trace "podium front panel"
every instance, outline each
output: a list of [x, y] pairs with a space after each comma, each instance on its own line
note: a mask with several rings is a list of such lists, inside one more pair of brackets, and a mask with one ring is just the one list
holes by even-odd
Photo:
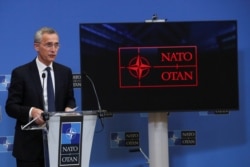
[[57, 116], [51, 116], [49, 122], [48, 141], [49, 157], [50, 167], [89, 167], [89, 164], [93, 140], [96, 123], [97, 115], [59, 115], [61, 116], [55, 115]]

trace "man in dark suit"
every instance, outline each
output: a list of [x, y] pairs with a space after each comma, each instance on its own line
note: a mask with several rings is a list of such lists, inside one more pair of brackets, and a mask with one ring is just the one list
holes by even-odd
[[17, 167], [44, 167], [44, 161], [43, 138], [41, 130], [26, 131], [21, 129], [21, 126], [26, 124], [33, 119], [37, 119], [33, 122], [37, 125], [42, 125], [46, 122], [43, 119], [42, 114], [44, 111], [48, 111], [47, 95], [46, 91], [47, 87], [46, 83], [48, 74], [45, 70], [46, 67], [50, 67], [54, 92], [54, 97], [55, 111], [72, 111], [76, 106], [73, 89], [72, 77], [72, 73], [71, 69], [63, 65], [54, 62], [59, 48], [59, 36], [55, 29], [44, 27], [36, 32], [34, 39], [34, 47], [37, 52], [37, 57], [32, 61], [16, 68], [12, 72], [10, 86], [8, 90], [8, 96], [5, 107], [8, 115], [16, 119], [13, 155], [16, 159]]

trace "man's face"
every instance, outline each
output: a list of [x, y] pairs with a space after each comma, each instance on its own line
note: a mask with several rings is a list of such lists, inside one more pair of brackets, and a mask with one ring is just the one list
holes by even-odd
[[42, 37], [41, 42], [37, 43], [34, 44], [34, 47], [38, 54], [38, 59], [43, 63], [46, 65], [48, 65], [56, 59], [57, 53], [59, 49], [59, 38], [57, 34], [48, 34], [46, 33], [42, 35]]

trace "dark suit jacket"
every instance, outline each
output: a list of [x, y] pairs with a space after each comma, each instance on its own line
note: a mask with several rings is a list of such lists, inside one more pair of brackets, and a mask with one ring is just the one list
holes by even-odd
[[[31, 62], [16, 68], [12, 72], [11, 81], [10, 86], [8, 92], [8, 96], [5, 107], [8, 115], [16, 119], [15, 135], [14, 140], [13, 154], [17, 159], [29, 161], [40, 160], [38, 159], [43, 158], [43, 141], [42, 134], [41, 130], [31, 131], [25, 131], [21, 130], [21, 125], [27, 124], [29, 120], [29, 111], [31, 107], [36, 107], [44, 110], [43, 101], [43, 90], [39, 75], [38, 69], [35, 60]], [[74, 96], [72, 78], [72, 72], [70, 68], [54, 62], [53, 67], [55, 78], [55, 101], [56, 111], [64, 111], [66, 107], [70, 107], [74, 108], [76, 106]]]

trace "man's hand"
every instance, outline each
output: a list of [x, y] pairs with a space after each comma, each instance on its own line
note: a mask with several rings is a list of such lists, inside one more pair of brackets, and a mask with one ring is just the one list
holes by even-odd
[[36, 120], [35, 122], [39, 125], [41, 125], [45, 123], [43, 119], [42, 112], [43, 114], [43, 110], [39, 109], [34, 107], [31, 112], [31, 115], [33, 119], [37, 119]]
[[73, 108], [67, 107], [66, 106], [65, 111], [68, 112], [76, 111], [76, 110], [78, 107]]

